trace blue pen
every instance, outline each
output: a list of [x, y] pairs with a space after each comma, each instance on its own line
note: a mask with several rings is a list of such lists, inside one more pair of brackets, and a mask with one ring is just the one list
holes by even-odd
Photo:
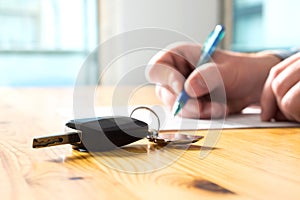
[[[196, 65], [196, 67], [199, 67], [204, 64], [208, 62], [209, 62], [210, 58], [214, 52], [217, 46], [224, 36], [225, 32], [225, 28], [221, 25], [217, 25], [213, 31], [212, 31], [207, 39], [204, 44], [201, 53], [201, 55]], [[184, 106], [189, 98], [190, 98], [184, 89], [183, 89], [180, 94], [177, 98], [173, 106], [172, 112], [174, 116], [176, 116]]]

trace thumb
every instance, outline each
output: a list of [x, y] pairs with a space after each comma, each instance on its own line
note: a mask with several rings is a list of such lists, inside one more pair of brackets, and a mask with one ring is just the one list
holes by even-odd
[[190, 97], [194, 97], [194, 98], [203, 96], [213, 91], [217, 88], [220, 87], [224, 87], [224, 84], [218, 68], [216, 64], [212, 63], [207, 63], [197, 68], [190, 74], [185, 83], [185, 89], [187, 93]]

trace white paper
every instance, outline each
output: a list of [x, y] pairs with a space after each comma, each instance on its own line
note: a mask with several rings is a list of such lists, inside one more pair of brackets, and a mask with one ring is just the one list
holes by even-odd
[[[170, 112], [165, 109], [161, 106], [145, 106], [150, 108], [159, 116], [160, 122], [160, 130], [196, 130], [219, 129], [226, 129], [249, 128], [260, 128], [283, 127], [300, 127], [300, 123], [288, 122], [262, 122], [260, 118], [260, 109], [256, 108], [248, 108], [244, 110], [241, 114], [231, 115], [228, 116], [224, 119], [212, 119], [204, 120], [194, 119], [190, 119], [178, 117], [173, 117]], [[95, 113], [95, 116], [99, 117], [108, 116], [130, 116], [133, 109], [140, 106], [132, 106], [128, 107], [98, 107], [94, 109]], [[133, 113], [132, 117], [144, 121], [149, 124], [150, 128], [158, 129], [158, 125], [156, 117], [147, 110], [143, 109], [139, 109]], [[60, 109], [59, 112], [62, 115], [71, 119], [75, 118], [72, 111], [64, 109]]]

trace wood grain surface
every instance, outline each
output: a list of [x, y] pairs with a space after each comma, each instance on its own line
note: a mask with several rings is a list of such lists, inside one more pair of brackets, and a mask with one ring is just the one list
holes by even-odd
[[[300, 128], [247, 129], [223, 130], [217, 144], [212, 149], [204, 148], [202, 140], [186, 148], [169, 146], [163, 147], [151, 144], [145, 139], [123, 148], [107, 152], [91, 153], [76, 151], [69, 145], [40, 149], [32, 149], [32, 137], [40, 135], [47, 135], [64, 131], [64, 124], [68, 119], [59, 113], [60, 109], [72, 109], [73, 99], [73, 90], [69, 88], [1, 88], [0, 93], [0, 190], [0, 200], [21, 199], [66, 199], [167, 199], [300, 199]], [[140, 104], [159, 103], [154, 97], [154, 89], [150, 87], [137, 90], [131, 97], [130, 104]], [[95, 105], [111, 105], [112, 88], [98, 88], [95, 97]], [[200, 151], [210, 151], [207, 157], [201, 158]], [[196, 134], [207, 136], [207, 131], [197, 131]]]

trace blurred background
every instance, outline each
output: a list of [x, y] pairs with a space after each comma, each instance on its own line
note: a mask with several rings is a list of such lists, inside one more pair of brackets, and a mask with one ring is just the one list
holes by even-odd
[[[0, 0], [0, 86], [27, 87], [34, 87], [73, 86], [80, 68], [89, 54], [101, 43], [118, 34], [139, 28], [150, 27], [155, 27], [174, 30], [184, 34], [202, 43], [215, 25], [220, 23], [226, 25], [227, 33], [222, 48], [238, 51], [251, 52], [267, 49], [287, 48], [300, 46], [300, 29], [297, 25], [300, 14], [297, 10], [300, 6], [300, 1], [296, 0], [197, 0], [154, 0], [148, 1], [126, 0]], [[95, 59], [93, 69], [84, 73], [86, 84], [97, 83], [98, 77], [97, 73], [101, 68], [101, 61]], [[128, 65], [117, 69], [122, 73], [128, 71]], [[142, 80], [135, 80], [129, 84], [137, 83]]]

